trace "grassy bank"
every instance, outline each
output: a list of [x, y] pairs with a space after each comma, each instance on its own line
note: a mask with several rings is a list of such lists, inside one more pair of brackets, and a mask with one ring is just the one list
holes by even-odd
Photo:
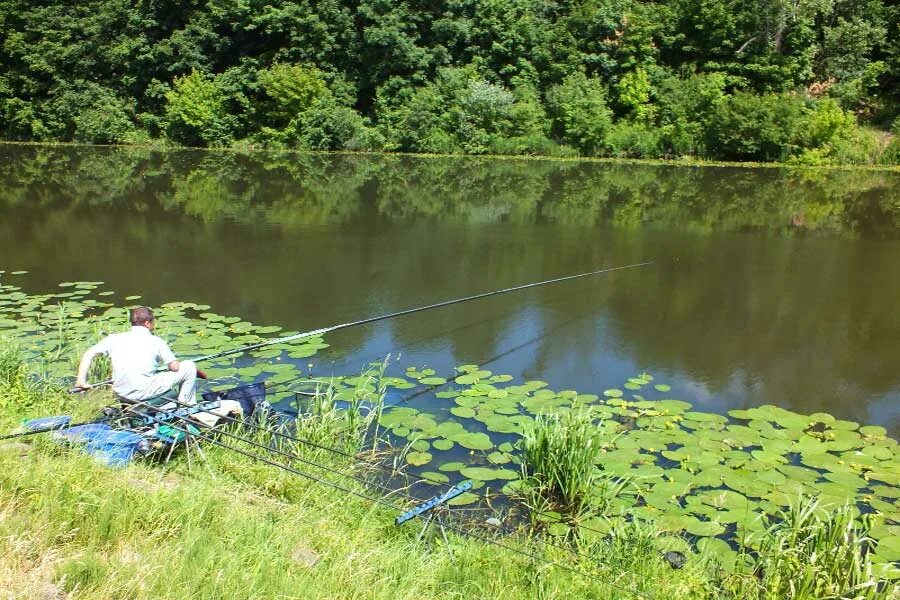
[[[580, 563], [564, 548], [533, 546], [523, 539], [507, 538], [500, 541], [512, 551], [450, 532], [448, 547], [439, 537], [417, 540], [421, 525], [416, 521], [399, 528], [393, 525], [396, 510], [277, 469], [228, 450], [207, 445], [201, 453], [181, 454], [168, 464], [140, 463], [118, 470], [100, 466], [89, 457], [60, 448], [43, 436], [0, 442], [0, 586], [5, 598], [439, 598], [487, 597], [530, 598], [708, 597], [709, 580], [700, 560], [677, 572], [671, 571], [656, 547], [646, 545], [646, 535], [617, 541], [617, 546], [595, 546], [598, 560]], [[0, 404], [7, 427], [27, 415], [66, 410], [83, 416], [104, 399], [99, 394], [75, 404], [57, 387], [33, 377], [6, 352], [1, 371]], [[290, 448], [300, 459], [359, 474], [365, 469], [356, 462], [303, 446]], [[339, 484], [363, 495], [374, 495], [373, 490], [351, 480], [338, 480]], [[335, 433], [335, 416], [319, 410], [321, 426]], [[327, 471], [302, 467], [315, 476], [334, 481]]]
[[[450, 530], [447, 545], [438, 534], [419, 541], [420, 522], [394, 527], [396, 510], [211, 445], [164, 463], [139, 462], [123, 469], [110, 469], [77, 452], [64, 450], [41, 436], [0, 442], [0, 598], [633, 598], [813, 598], [829, 596], [833, 581], [847, 578], [851, 564], [840, 562], [837, 574], [827, 558], [838, 546], [857, 550], [855, 532], [797, 522], [768, 539], [765, 571], [726, 575], [712, 559], [691, 549], [687, 541], [639, 521], [614, 530], [607, 536], [568, 542], [543, 543], [520, 535], [501, 536], [484, 524], [466, 526], [473, 536]], [[101, 394], [74, 402], [56, 385], [34, 377], [10, 350], [0, 360], [0, 404], [4, 425], [16, 422], [24, 416], [70, 410], [85, 416], [106, 399]], [[365, 463], [296, 443], [287, 449], [299, 459], [365, 476]], [[338, 417], [325, 405], [304, 429], [311, 436], [319, 422], [331, 436], [348, 434], [335, 428], [342, 422], [357, 433], [359, 423]], [[373, 488], [294, 461], [297, 468], [366, 496], [376, 495]], [[898, 589], [872, 582], [848, 597], [898, 598]], [[687, 557], [683, 568], [673, 570], [662, 551], [676, 547]], [[397, 494], [386, 499], [398, 507], [409, 505]]]

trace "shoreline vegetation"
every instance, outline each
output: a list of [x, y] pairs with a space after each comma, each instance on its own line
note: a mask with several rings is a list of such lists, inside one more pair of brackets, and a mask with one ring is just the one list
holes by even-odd
[[[851, 508], [823, 510], [813, 498], [803, 499], [768, 527], [754, 556], [738, 557], [749, 566], [722, 568], [711, 542], [699, 549], [681, 537], [638, 519], [610, 530], [606, 536], [568, 539], [521, 533], [499, 536], [485, 523], [468, 524], [475, 536], [453, 528], [445, 539], [434, 531], [420, 541], [417, 521], [399, 529], [392, 524], [395, 512], [346, 493], [287, 474], [209, 444], [190, 461], [184, 452], [169, 463], [136, 463], [122, 470], [102, 467], [88, 457], [37, 436], [28, 443], [0, 441], [0, 584], [8, 598], [300, 598], [625, 598], [702, 598], [735, 599], [844, 597], [893, 600], [900, 598], [900, 587], [877, 577], [867, 552], [869, 521], [856, 522]], [[69, 410], [85, 417], [109, 398], [102, 392], [74, 402], [60, 385], [34, 375], [5, 337], [0, 355], [0, 406], [5, 424], [26, 405], [33, 410]], [[360, 441], [359, 421], [323, 404], [302, 430], [307, 436]], [[334, 456], [303, 443], [289, 449], [300, 460], [362, 475], [368, 469], [359, 445], [355, 459]], [[566, 442], [567, 430], [551, 424], [542, 435], [559, 440], [540, 460], [577, 461], [583, 446]], [[341, 481], [357, 494], [373, 495], [372, 487]], [[580, 442], [586, 433], [583, 427], [574, 436]]]
[[692, 156], [673, 158], [638, 158], [579, 156], [564, 157], [526, 154], [507, 155], [501, 154], [453, 154], [358, 150], [323, 150], [272, 148], [242, 144], [218, 147], [171, 145], [162, 140], [149, 143], [105, 144], [71, 141], [40, 141], [0, 140], [0, 146], [50, 148], [117, 149], [168, 153], [185, 152], [227, 153], [246, 156], [263, 155], [281, 156], [286, 155], [311, 156], [343, 156], [412, 158], [425, 160], [434, 159], [479, 159], [505, 161], [529, 161], [571, 163], [580, 163], [697, 168], [777, 169], [801, 173], [805, 171], [816, 172], [831, 171], [900, 172], [900, 164], [845, 164], [837, 163], [803, 164], [773, 161], [768, 162], [715, 160]]
[[[881, 427], [842, 420], [823, 413], [804, 415], [772, 406], [730, 411], [728, 416], [691, 410], [690, 403], [666, 397], [671, 388], [645, 372], [599, 395], [549, 389], [544, 381], [523, 382], [470, 365], [455, 367], [456, 375], [443, 377], [430, 368], [408, 367], [401, 377], [387, 376], [387, 361], [354, 377], [338, 377], [310, 403], [302, 403], [282, 386], [304, 384], [293, 357], [305, 365], [328, 342], [314, 337], [300, 343], [256, 350], [245, 360], [219, 359], [205, 367], [218, 386], [229, 387], [267, 374], [272, 402], [287, 401], [305, 415], [286, 438], [275, 427], [230, 429], [218, 440], [266, 457], [342, 487], [343, 491], [208, 442], [167, 462], [139, 461], [122, 469], [109, 469], [74, 449], [64, 449], [45, 435], [0, 441], [0, 584], [10, 598], [353, 598], [677, 598], [753, 600], [838, 597], [877, 600], [900, 600], [897, 442]], [[0, 430], [4, 435], [25, 419], [67, 412], [76, 422], [89, 419], [112, 398], [103, 390], [73, 398], [62, 383], [86, 345], [121, 322], [123, 308], [108, 302], [99, 282], [63, 282], [58, 293], [28, 295], [12, 284], [0, 287]], [[160, 306], [161, 335], [174, 339], [173, 349], [184, 355], [254, 343], [283, 331], [211, 312], [211, 306], [174, 301]], [[474, 490], [458, 498], [445, 540], [436, 528], [420, 540], [421, 522], [395, 527], [393, 519], [414, 502], [440, 492], [459, 476], [473, 480]], [[414, 390], [428, 386], [450, 408], [448, 415], [383, 404], [387, 388]], [[92, 381], [108, 376], [97, 364]]]
[[69, 141], [116, 144], [160, 143], [194, 147], [244, 146], [273, 149], [386, 151], [430, 154], [723, 160], [815, 165], [841, 164], [892, 165], [900, 164], [900, 44], [900, 8], [875, 0], [810, 1], [744, 6], [721, 0], [680, 0], [664, 3], [640, 0], [393, 3], [371, 0], [322, 3], [280, 2], [267, 6], [206, 4], [169, 10], [155, 5], [122, 6], [113, 0], [95, 0], [76, 6], [56, 0], [38, 6], [15, 0], [0, 6], [0, 19], [9, 35], [0, 52], [0, 138], [15, 141]]

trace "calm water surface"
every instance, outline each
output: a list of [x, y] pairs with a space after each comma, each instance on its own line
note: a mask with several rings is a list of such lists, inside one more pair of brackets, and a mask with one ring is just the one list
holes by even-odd
[[31, 271], [21, 282], [28, 292], [48, 291], [64, 280], [101, 280], [122, 296], [139, 293], [149, 305], [176, 300], [209, 303], [216, 312], [301, 331], [461, 296], [599, 268], [652, 260], [654, 265], [473, 302], [334, 333], [329, 351], [314, 358], [314, 373], [358, 372], [367, 361], [400, 354], [400, 365], [428, 365], [444, 375], [460, 363], [486, 364], [491, 371], [547, 381], [553, 388], [598, 393], [644, 370], [673, 385], [672, 395], [712, 412], [771, 403], [802, 412], [826, 411], [843, 418], [884, 425], [900, 436], [900, 176], [891, 173], [651, 166], [521, 160], [241, 154], [0, 145], [0, 269]]

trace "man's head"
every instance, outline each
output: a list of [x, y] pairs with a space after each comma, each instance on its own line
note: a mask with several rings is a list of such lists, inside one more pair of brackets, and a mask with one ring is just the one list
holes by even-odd
[[155, 319], [152, 310], [146, 307], [137, 307], [130, 310], [130, 321], [132, 326], [143, 326], [153, 330]]

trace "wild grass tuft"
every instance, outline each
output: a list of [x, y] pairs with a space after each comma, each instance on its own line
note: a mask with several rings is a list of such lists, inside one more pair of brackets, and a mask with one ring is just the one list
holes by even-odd
[[521, 442], [522, 450], [522, 472], [524, 497], [527, 505], [537, 511], [554, 510], [576, 519], [582, 516], [587, 511], [601, 476], [595, 464], [599, 458], [601, 448], [596, 426], [590, 413], [581, 411], [571, 411], [560, 415], [539, 415], [532, 426], [525, 431]]
[[297, 436], [321, 444], [339, 448], [344, 452], [356, 454], [361, 453], [368, 449], [373, 451], [377, 448], [378, 434], [378, 421], [384, 409], [384, 400], [387, 386], [384, 382], [384, 372], [387, 366], [387, 361], [363, 371], [357, 379], [353, 389], [336, 392], [334, 387], [326, 387], [309, 401], [306, 411], [290, 426], [295, 429]]
[[816, 598], [849, 598], [870, 600], [896, 598], [898, 590], [894, 587], [892, 592], [879, 582], [867, 555], [871, 541], [868, 535], [872, 520], [866, 514], [857, 521], [854, 507], [846, 505], [837, 509], [823, 507], [815, 497], [804, 497], [773, 518], [767, 519], [766, 528], [746, 541], [748, 545], [757, 549], [751, 555], [746, 552], [736, 563], [744, 566], [744, 572], [739, 571], [730, 582], [755, 590], [760, 598], [811, 599]]

